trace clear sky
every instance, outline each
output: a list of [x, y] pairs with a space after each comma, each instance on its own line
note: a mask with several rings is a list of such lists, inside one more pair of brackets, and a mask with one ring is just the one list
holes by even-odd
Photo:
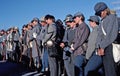
[[71, 14], [73, 15], [77, 12], [79, 11], [83, 13], [85, 15], [86, 19], [86, 22], [88, 22], [87, 19], [90, 17], [88, 16], [94, 15], [94, 5], [98, 2], [105, 2], [108, 6], [109, 7], [111, 8], [109, 9], [113, 9], [117, 6], [113, 4], [113, 2], [118, 1], [120, 0], [0, 0], [0, 29], [8, 29], [10, 27], [14, 26], [18, 26], [21, 31], [22, 26], [25, 24], [26, 24], [32, 20], [32, 18], [37, 17], [39, 18], [47, 14], [49, 14], [54, 15], [56, 19], [60, 18], [58, 19], [64, 20], [64, 19], [67, 14]]

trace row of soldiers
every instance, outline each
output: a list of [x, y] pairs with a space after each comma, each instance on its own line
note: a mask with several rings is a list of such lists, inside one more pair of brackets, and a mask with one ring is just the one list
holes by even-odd
[[11, 59], [15, 60], [19, 60], [20, 56], [19, 57], [20, 51], [19, 45], [20, 46], [19, 42], [20, 38], [20, 34], [18, 28], [16, 27], [13, 28], [11, 28], [6, 31], [5, 30], [1, 30], [0, 33], [0, 49], [1, 59], [3, 60], [10, 59], [11, 61]]
[[[88, 19], [90, 27], [92, 27], [92, 32], [90, 32], [90, 30], [88, 26], [85, 22], [85, 16], [80, 12], [75, 13], [74, 16], [70, 14], [66, 15], [64, 22], [65, 22], [66, 27], [64, 26], [62, 21], [59, 19], [55, 21], [55, 17], [54, 16], [49, 14], [44, 16], [40, 18], [40, 20], [37, 18], [33, 18], [33, 20], [29, 23], [23, 26], [22, 30], [22, 34], [20, 35], [18, 27], [14, 27], [9, 29], [5, 32], [6, 31], [1, 30], [0, 35], [1, 35], [0, 40], [0, 50], [2, 57], [3, 60], [7, 59], [8, 60], [25, 63], [28, 67], [32, 67], [34, 66], [36, 71], [44, 73], [50, 71], [50, 76], [62, 76], [60, 75], [64, 73], [64, 68], [65, 68], [67, 76], [117, 76], [117, 71], [114, 60], [113, 61], [112, 50], [112, 45], [111, 45], [115, 40], [117, 38], [118, 26], [117, 16], [115, 14], [111, 14], [109, 9], [107, 5], [102, 2], [100, 2], [95, 5], [95, 11], [97, 16], [92, 16]], [[99, 18], [99, 17], [101, 17], [101, 22]]]

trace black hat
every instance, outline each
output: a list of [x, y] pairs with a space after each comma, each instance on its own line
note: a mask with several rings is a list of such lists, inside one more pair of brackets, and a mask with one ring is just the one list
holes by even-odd
[[101, 10], [102, 11], [108, 8], [106, 4], [103, 2], [98, 2], [94, 7], [95, 12], [96, 13], [94, 14], [99, 16], [101, 14]]
[[52, 15], [48, 14], [45, 16], [45, 20], [50, 19], [54, 19], [56, 18]]
[[71, 14], [67, 14], [69, 15], [66, 15], [66, 17], [64, 21], [65, 22], [72, 22], [73, 20], [73, 16]]
[[63, 22], [59, 19], [57, 19], [56, 22], [57, 24], [61, 24], [62, 26]]
[[93, 21], [99, 23], [100, 20], [98, 16], [89, 16], [91, 17], [87, 20], [89, 21]]
[[72, 17], [68, 17], [63, 21], [68, 22], [72, 22], [73, 20], [73, 18]]

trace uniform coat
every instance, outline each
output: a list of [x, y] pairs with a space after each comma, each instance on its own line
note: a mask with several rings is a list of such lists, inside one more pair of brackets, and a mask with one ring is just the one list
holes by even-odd
[[32, 42], [32, 56], [33, 58], [38, 56], [38, 50], [40, 53], [39, 44], [40, 46], [39, 39], [38, 41], [36, 37], [36, 41], [34, 37], [33, 38], [33, 33], [37, 34], [37, 37], [39, 35], [41, 30], [41, 26], [39, 24], [34, 27], [33, 28], [31, 31], [32, 35], [31, 33], [31, 37], [30, 40], [34, 40]]
[[108, 15], [104, 18], [101, 20], [100, 26], [100, 30], [99, 30], [97, 39], [96, 48], [100, 48], [104, 49], [105, 56], [104, 54], [103, 58], [103, 62], [105, 71], [105, 76], [117, 76], [116, 73], [115, 65], [113, 57], [112, 48], [112, 42], [114, 42], [117, 37], [118, 31], [118, 24], [117, 17], [114, 15], [110, 15], [112, 14]]
[[78, 26], [76, 29], [74, 41], [73, 39], [73, 48], [75, 49], [74, 52], [75, 55], [79, 55], [84, 54], [85, 50], [83, 50], [82, 46], [85, 42], [86, 41], [87, 41], [90, 31], [86, 23], [82, 22], [84, 23], [82, 23], [79, 25]]

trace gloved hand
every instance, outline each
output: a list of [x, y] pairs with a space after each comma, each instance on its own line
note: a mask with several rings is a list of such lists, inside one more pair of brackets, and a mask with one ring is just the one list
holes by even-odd
[[67, 51], [65, 52], [66, 54], [65, 55], [70, 57], [71, 56], [71, 52]]
[[33, 33], [33, 38], [36, 38], [37, 36], [37, 34], [35, 33]]

